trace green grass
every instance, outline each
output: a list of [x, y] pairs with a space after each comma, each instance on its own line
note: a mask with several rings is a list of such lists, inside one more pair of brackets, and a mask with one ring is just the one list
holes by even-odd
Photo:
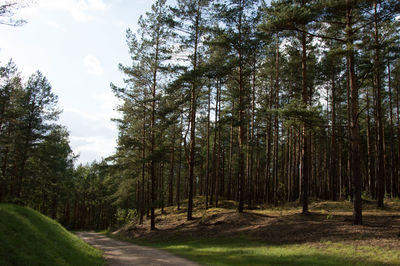
[[328, 242], [312, 244], [274, 245], [270, 245], [256, 241], [246, 239], [230, 238], [220, 238], [216, 239], [204, 239], [189, 241], [181, 241], [177, 240], [154, 243], [150, 241], [133, 241], [137, 244], [163, 249], [165, 250], [203, 265], [384, 265], [400, 265], [400, 254], [396, 251], [392, 251], [385, 249], [374, 247], [363, 246], [356, 247], [339, 243], [332, 243]]
[[[245, 213], [249, 217], [256, 217], [261, 215], [258, 222], [248, 223], [236, 215], [238, 219], [235, 223], [225, 217], [236, 214], [234, 202], [228, 201], [221, 201], [220, 208], [211, 208], [205, 211], [202, 204], [204, 198], [196, 197], [195, 202], [194, 215], [197, 219], [190, 223], [186, 223], [186, 213], [184, 208], [178, 212], [175, 206], [165, 208], [164, 214], [157, 212], [159, 230], [152, 232], [148, 231], [149, 222], [142, 226], [126, 228], [116, 236], [107, 231], [101, 232], [117, 238], [122, 238], [133, 243], [165, 250], [203, 265], [400, 265], [400, 254], [396, 240], [385, 234], [381, 235], [370, 227], [361, 228], [357, 232], [357, 227], [351, 228], [350, 222], [344, 222], [344, 218], [351, 218], [352, 207], [350, 202], [346, 201], [339, 202], [317, 201], [310, 204], [311, 216], [299, 216], [301, 212], [301, 207], [294, 203], [278, 207], [262, 206], [258, 209], [250, 210]], [[375, 221], [397, 218], [400, 210], [399, 202], [391, 200], [384, 202], [386, 206], [384, 210], [377, 209], [375, 203], [366, 203], [364, 207], [367, 221], [371, 223]], [[295, 230], [283, 230], [279, 233], [271, 235], [271, 239], [261, 237], [267, 236], [269, 231], [260, 229], [261, 235], [257, 234], [257, 226], [264, 221], [279, 230], [275, 223], [285, 222], [286, 219], [289, 226], [299, 227]], [[203, 220], [212, 222], [223, 221], [219, 228], [223, 229], [224, 224], [234, 231], [228, 230], [228, 234], [224, 236], [224, 230], [220, 233], [215, 228], [213, 223], [202, 224]], [[302, 243], [288, 242], [287, 232], [296, 234], [297, 238], [309, 242]], [[183, 225], [184, 230], [168, 226], [169, 222]], [[349, 234], [360, 233], [360, 238], [354, 239], [347, 237], [347, 231]], [[341, 225], [337, 227], [329, 226], [336, 220]], [[342, 230], [331, 235], [328, 230], [338, 230]], [[383, 226], [379, 231], [389, 230], [391, 228]], [[312, 236], [297, 237], [312, 232]], [[307, 229], [309, 225], [312, 230], [301, 231], [303, 227]], [[255, 229], [246, 229], [251, 225]], [[133, 240], [125, 239], [127, 238], [137, 237]], [[284, 241], [279, 240], [281, 234]], [[204, 229], [204, 234], [198, 233]]]
[[4, 204], [0, 204], [0, 265], [100, 265], [105, 265], [100, 251], [90, 246], [68, 231], [55, 221], [29, 208], [14, 205]]

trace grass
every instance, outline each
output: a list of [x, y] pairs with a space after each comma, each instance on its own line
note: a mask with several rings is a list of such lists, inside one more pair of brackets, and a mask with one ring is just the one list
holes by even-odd
[[7, 204], [0, 204], [0, 265], [98, 265], [105, 265], [100, 251], [90, 246], [68, 231], [55, 221], [29, 208]]
[[400, 253], [397, 238], [400, 215], [400, 202], [393, 200], [387, 200], [385, 209], [377, 209], [373, 202], [364, 202], [365, 226], [351, 226], [352, 207], [350, 202], [313, 201], [310, 205], [311, 215], [301, 216], [301, 209], [298, 204], [292, 203], [277, 207], [269, 206], [258, 206], [253, 210], [248, 210], [242, 215], [238, 215], [235, 208], [235, 202], [229, 201], [221, 201], [219, 208], [211, 208], [206, 211], [203, 206], [204, 198], [196, 197], [194, 203], [194, 221], [186, 222], [185, 203], [181, 211], [176, 210], [176, 206], [166, 207], [163, 215], [157, 210], [157, 231], [148, 231], [149, 224], [129, 226], [121, 230], [116, 236], [104, 231], [112, 237], [122, 238], [136, 244], [148, 246], [165, 250], [203, 265], [400, 265]]
[[356, 247], [344, 244], [327, 242], [318, 244], [318, 246], [306, 244], [280, 245], [271, 245], [257, 241], [242, 238], [215, 238], [213, 239], [201, 239], [190, 241], [182, 241], [178, 240], [168, 241], [159, 241], [155, 243], [149, 240], [131, 241], [137, 244], [162, 249], [195, 262], [205, 265], [400, 265], [400, 254], [396, 251], [392, 251], [385, 249], [375, 247], [363, 246]]

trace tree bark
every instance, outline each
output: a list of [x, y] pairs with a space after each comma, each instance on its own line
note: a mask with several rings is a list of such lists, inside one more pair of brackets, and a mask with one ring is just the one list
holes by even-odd
[[238, 121], [239, 127], [238, 146], [238, 154], [239, 152], [238, 160], [239, 160], [238, 164], [239, 170], [238, 168], [239, 197], [238, 212], [242, 214], [244, 207], [245, 176], [244, 169], [244, 144], [245, 128], [244, 124], [245, 120], [245, 116], [244, 112], [245, 108], [244, 90], [243, 69], [243, 50], [242, 30], [243, 8], [243, 1], [239, 0], [239, 18], [238, 25], [239, 49], [238, 47], [239, 69], [239, 115]]
[[189, 169], [189, 181], [188, 201], [187, 220], [192, 220], [193, 218], [192, 214], [193, 210], [193, 192], [195, 157], [195, 133], [196, 123], [197, 101], [197, 80], [196, 76], [197, 66], [197, 59], [199, 35], [200, 13], [200, 0], [198, 0], [196, 4], [197, 5], [195, 23], [194, 27], [195, 27], [194, 53], [193, 58], [193, 66], [194, 80], [192, 81], [191, 96], [190, 134], [190, 146]]
[[[302, 130], [303, 139], [302, 156], [302, 174], [301, 176], [302, 180], [302, 184], [301, 188], [302, 192], [302, 213], [308, 213], [308, 194], [310, 171], [309, 167], [310, 165], [310, 139], [308, 131], [305, 123], [303, 121]], [[308, 107], [309, 101], [308, 89], [307, 70], [307, 60], [306, 33], [302, 33], [302, 39], [301, 37], [302, 47], [302, 92], [303, 104]], [[305, 1], [303, 0], [302, 4], [304, 5]]]
[[355, 63], [353, 43], [354, 44], [353, 38], [354, 38], [352, 15], [353, 9], [352, 3], [350, 0], [346, 0], [346, 31], [347, 43], [346, 42], [347, 49], [347, 60], [349, 72], [350, 92], [351, 119], [350, 123], [351, 133], [351, 141], [350, 145], [351, 149], [351, 171], [353, 191], [353, 225], [362, 225], [362, 201], [361, 197], [362, 181], [360, 167], [360, 133], [358, 117], [359, 113], [358, 92], [358, 88], [355, 71]]
[[378, 161], [377, 170], [377, 177], [378, 207], [382, 209], [384, 205], [383, 201], [385, 189], [385, 174], [384, 145], [382, 109], [381, 85], [380, 70], [380, 64], [379, 33], [378, 28], [377, 5], [378, 0], [374, 0], [374, 25], [375, 31], [374, 35], [375, 39], [375, 51], [374, 80], [374, 84], [376, 91], [376, 97], [377, 127], [378, 131], [377, 140], [377, 157]]

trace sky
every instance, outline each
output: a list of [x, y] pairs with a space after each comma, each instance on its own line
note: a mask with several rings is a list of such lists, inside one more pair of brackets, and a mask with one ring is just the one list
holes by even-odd
[[0, 25], [0, 63], [4, 65], [12, 58], [19, 70], [26, 79], [35, 71], [40, 70], [47, 78], [52, 86], [53, 91], [59, 98], [58, 106], [64, 111], [60, 117], [60, 124], [65, 125], [70, 133], [70, 144], [75, 154], [79, 156], [77, 163], [91, 163], [94, 159], [98, 161], [112, 154], [115, 150], [118, 132], [116, 124], [111, 119], [119, 116], [115, 109], [118, 102], [110, 88], [110, 81], [119, 86], [123, 86], [123, 75], [118, 69], [119, 62], [127, 66], [130, 60], [126, 43], [125, 34], [127, 28], [136, 29], [139, 16], [150, 10], [153, 1], [149, 0], [36, 0], [34, 4], [19, 10], [17, 16], [26, 20], [26, 24], [20, 27], [15, 27]]

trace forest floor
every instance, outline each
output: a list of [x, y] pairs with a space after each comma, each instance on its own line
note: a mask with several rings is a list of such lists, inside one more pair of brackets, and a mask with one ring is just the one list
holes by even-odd
[[[223, 261], [218, 260], [214, 263], [218, 265], [240, 264], [247, 261], [232, 261], [226, 260], [227, 244], [239, 250], [244, 251], [246, 247], [255, 245], [260, 248], [271, 247], [276, 247], [293, 250], [298, 250], [293, 254], [289, 254], [290, 259], [281, 262], [288, 265], [292, 259], [298, 265], [298, 257], [305, 252], [312, 252], [308, 257], [323, 256], [331, 256], [337, 262], [342, 259], [344, 264], [353, 264], [359, 260], [362, 264], [368, 263], [379, 264], [400, 265], [400, 200], [387, 200], [385, 209], [377, 209], [375, 202], [365, 200], [363, 208], [363, 226], [352, 226], [352, 207], [350, 202], [317, 201], [310, 204], [310, 213], [306, 215], [301, 214], [301, 208], [296, 204], [287, 205], [279, 207], [265, 206], [258, 206], [243, 213], [237, 213], [235, 202], [231, 201], [221, 201], [218, 207], [205, 210], [203, 206], [204, 198], [199, 197], [195, 199], [194, 220], [187, 222], [185, 204], [180, 211], [173, 207], [167, 207], [162, 214], [159, 210], [156, 217], [156, 231], [149, 231], [149, 221], [145, 221], [144, 225], [132, 224], [128, 225], [115, 232], [117, 236], [132, 240], [137, 243], [159, 247], [192, 259], [201, 263], [208, 263], [206, 253], [201, 257], [201, 250], [209, 243], [214, 243], [215, 249], [222, 248], [221, 254], [216, 257], [225, 256]], [[277, 250], [275, 257], [283, 257], [286, 251]], [[320, 262], [305, 260], [305, 265]], [[272, 265], [281, 261], [271, 260]], [[264, 263], [266, 258], [260, 258]], [[257, 265], [256, 259], [252, 265]], [[271, 250], [262, 252], [274, 252]]]

